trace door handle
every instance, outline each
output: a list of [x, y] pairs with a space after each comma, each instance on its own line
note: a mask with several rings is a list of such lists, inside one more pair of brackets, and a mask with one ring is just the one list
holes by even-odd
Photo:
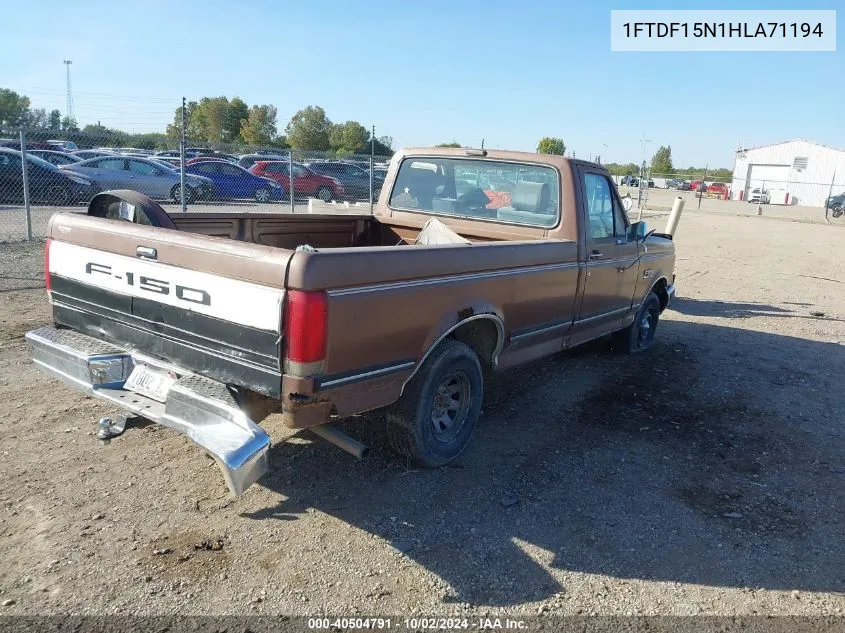
[[597, 250], [593, 250], [588, 256], [589, 260], [595, 260], [600, 259], [603, 257], [603, 253]]
[[157, 259], [157, 250], [154, 248], [142, 246], [138, 246], [136, 249], [136, 254], [139, 258], [155, 260]]

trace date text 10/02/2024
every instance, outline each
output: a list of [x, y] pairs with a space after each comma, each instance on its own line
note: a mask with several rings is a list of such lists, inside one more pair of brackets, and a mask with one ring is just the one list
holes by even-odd
[[694, 23], [680, 22], [629, 22], [623, 24], [626, 38], [651, 37], [666, 38], [678, 37], [689, 38], [776, 38], [823, 37], [822, 24], [762, 22], [753, 23], [739, 22], [735, 23], [727, 22], [698, 22]]
[[392, 629], [421, 631], [422, 630], [524, 630], [528, 628], [524, 620], [505, 618], [480, 618], [476, 619], [462, 618], [445, 618], [423, 617], [399, 618], [364, 618], [360, 617], [344, 618], [318, 618], [308, 618], [308, 629], [315, 630], [338, 630], [361, 629], [388, 630]]

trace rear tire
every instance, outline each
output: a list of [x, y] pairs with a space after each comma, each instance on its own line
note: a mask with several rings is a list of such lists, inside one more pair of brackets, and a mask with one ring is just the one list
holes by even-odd
[[652, 290], [647, 296], [642, 303], [631, 325], [613, 334], [613, 347], [629, 354], [637, 354], [647, 351], [653, 346], [654, 338], [660, 315], [660, 300]]
[[67, 206], [71, 205], [72, 195], [68, 187], [61, 185], [54, 185], [48, 191], [47, 199], [50, 203], [56, 206]]
[[843, 210], [843, 206], [841, 205], [836, 204], [831, 207], [831, 211], [832, 217], [837, 218], [838, 218], [843, 215], [844, 211]]
[[256, 201], [260, 203], [265, 203], [270, 202], [271, 196], [269, 189], [264, 188], [260, 188], [255, 191], [254, 196]]
[[330, 202], [333, 197], [333, 193], [329, 187], [321, 186], [323, 187], [319, 187], [316, 193], [317, 198], [324, 202]]
[[[171, 190], [171, 196], [173, 200], [177, 203], [181, 204], [181, 185], [175, 185]], [[196, 192], [190, 187], [186, 185], [185, 188], [185, 198], [187, 203], [190, 203], [194, 201], [196, 197]]]
[[388, 442], [393, 450], [408, 457], [421, 466], [432, 468], [444, 465], [455, 459], [464, 451], [470, 440], [480, 414], [483, 392], [483, 379], [481, 365], [477, 356], [467, 345], [448, 338], [437, 346], [418, 372], [407, 385], [402, 398], [386, 413]]

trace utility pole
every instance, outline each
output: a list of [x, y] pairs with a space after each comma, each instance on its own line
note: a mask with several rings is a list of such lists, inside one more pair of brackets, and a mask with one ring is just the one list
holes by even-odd
[[[652, 141], [649, 139], [645, 138], [645, 134], [643, 134], [643, 139], [642, 137], [641, 141], [643, 145], [642, 156], [642, 162], [643, 166], [645, 164], [646, 156], [646, 148], [648, 143]], [[642, 176], [646, 175], [643, 173], [641, 173], [641, 177]]]
[[375, 127], [373, 124], [371, 131], [371, 148], [369, 176], [369, 188], [370, 210], [371, 215], [373, 214], [374, 196], [374, 153], [375, 131]]
[[72, 92], [71, 88], [70, 65], [72, 64], [72, 60], [62, 60], [66, 67], [66, 86], [67, 98], [66, 115], [70, 118], [74, 118]]
[[184, 95], [182, 99], [181, 122], [180, 147], [180, 190], [181, 210], [184, 214], [187, 212], [185, 176], [186, 144], [186, 100]]

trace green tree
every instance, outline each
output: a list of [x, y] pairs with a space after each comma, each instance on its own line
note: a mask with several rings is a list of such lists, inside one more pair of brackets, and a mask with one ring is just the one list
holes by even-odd
[[[200, 127], [198, 119], [195, 114], [199, 104], [195, 101], [190, 101], [186, 103], [186, 136], [190, 139], [200, 139], [205, 140], [204, 131]], [[173, 123], [167, 126], [166, 131], [167, 138], [173, 140], [181, 139], [182, 109], [180, 105], [175, 111]]]
[[0, 124], [11, 126], [20, 126], [25, 124], [30, 104], [29, 98], [25, 96], [8, 89], [0, 88]]
[[[241, 140], [240, 136], [242, 121], [249, 118], [249, 106], [237, 96], [228, 101], [223, 115], [222, 128], [222, 140], [227, 143], [233, 143]], [[225, 100], [227, 98], [223, 97], [221, 99]]]
[[61, 131], [66, 132], [79, 132], [79, 128], [74, 117], [66, 116], [62, 118], [61, 125]]
[[291, 147], [301, 150], [326, 150], [330, 149], [329, 134], [332, 124], [326, 115], [324, 109], [318, 106], [308, 106], [294, 114], [286, 128], [287, 141]]
[[651, 161], [651, 174], [654, 175], [673, 174], [673, 169], [671, 151], [671, 146], [661, 146], [655, 153]]
[[32, 109], [28, 110], [25, 120], [25, 125], [30, 128], [44, 129], [48, 127], [48, 116], [46, 110], [42, 108], [38, 109]]
[[200, 100], [189, 119], [191, 126], [196, 128], [194, 138], [205, 141], [218, 143], [224, 140], [224, 125], [229, 106], [228, 98], [223, 96], [213, 98], [205, 97]]
[[542, 154], [563, 155], [565, 154], [566, 147], [563, 139], [555, 137], [544, 137], [537, 143], [537, 152]]
[[372, 150], [375, 155], [380, 156], [386, 156], [394, 154], [393, 145], [393, 139], [389, 136], [383, 136], [371, 140], [373, 146]]
[[331, 149], [336, 151], [340, 150], [350, 153], [356, 153], [368, 147], [370, 137], [370, 133], [363, 125], [356, 121], [346, 121], [345, 123], [331, 125], [329, 132], [329, 141]]
[[59, 109], [52, 109], [49, 114], [49, 119], [48, 126], [50, 130], [55, 131], [59, 131], [61, 127], [61, 115]]
[[270, 145], [276, 140], [277, 134], [277, 110], [275, 106], [269, 105], [255, 105], [250, 109], [247, 117], [241, 121], [240, 136], [245, 143], [252, 145]]
[[441, 143], [436, 145], [435, 147], [446, 148], [459, 148], [463, 147], [461, 144], [455, 141], [451, 141], [453, 142], [445, 143]]

